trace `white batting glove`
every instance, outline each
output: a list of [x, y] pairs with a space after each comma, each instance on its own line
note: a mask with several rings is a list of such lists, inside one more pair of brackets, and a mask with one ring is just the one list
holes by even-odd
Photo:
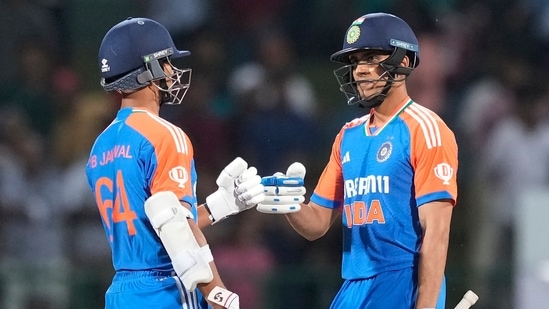
[[288, 167], [286, 174], [281, 173], [277, 173], [272, 176], [263, 177], [261, 181], [264, 187], [265, 196], [265, 200], [257, 205], [257, 211], [264, 213], [275, 214], [283, 214], [297, 212], [301, 210], [301, 204], [305, 200], [304, 195], [306, 192], [304, 185], [304, 178], [306, 173], [306, 169], [304, 165], [298, 162], [295, 162]]
[[264, 200], [264, 188], [261, 182], [261, 178], [257, 173], [256, 167], [249, 167], [246, 161], [238, 157], [226, 166], [217, 178], [216, 183], [219, 187], [217, 191], [209, 195], [206, 199], [206, 204], [209, 210], [211, 216], [212, 224], [216, 223], [230, 216], [253, 207]]

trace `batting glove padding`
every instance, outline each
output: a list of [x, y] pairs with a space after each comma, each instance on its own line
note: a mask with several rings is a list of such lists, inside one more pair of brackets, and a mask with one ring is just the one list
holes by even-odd
[[239, 296], [235, 293], [220, 287], [216, 286], [209, 294], [207, 298], [210, 301], [225, 308], [232, 309], [240, 309]]
[[261, 182], [261, 178], [257, 173], [256, 167], [249, 167], [246, 161], [238, 157], [224, 168], [217, 179], [218, 190], [210, 195], [206, 199], [206, 203], [211, 215], [212, 223], [216, 223], [231, 215], [233, 215], [253, 207], [264, 200], [265, 196], [264, 192], [264, 188]]
[[301, 210], [301, 204], [305, 200], [304, 195], [306, 192], [304, 185], [304, 179], [306, 172], [305, 167], [300, 162], [295, 162], [288, 167], [286, 174], [281, 173], [277, 173], [272, 176], [263, 177], [261, 181], [264, 187], [265, 198], [264, 202], [259, 203], [256, 209], [260, 212], [274, 214], [283, 214], [296, 212]]

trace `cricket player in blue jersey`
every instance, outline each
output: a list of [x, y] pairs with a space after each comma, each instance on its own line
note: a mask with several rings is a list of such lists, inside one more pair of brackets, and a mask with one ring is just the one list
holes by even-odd
[[172, 59], [189, 55], [191, 52], [178, 50], [166, 28], [155, 21], [145, 18], [129, 18], [112, 27], [103, 38], [98, 57], [101, 74], [101, 84], [105, 91], [120, 93], [121, 107], [112, 123], [99, 135], [94, 144], [86, 168], [87, 177], [95, 198], [112, 253], [112, 262], [116, 272], [105, 296], [105, 308], [176, 309], [239, 308], [238, 295], [227, 290], [218, 273], [210, 249], [201, 229], [254, 206], [264, 199], [263, 186], [255, 168], [250, 166], [241, 158], [237, 158], [223, 169], [217, 180], [218, 190], [205, 198], [207, 204], [198, 205], [196, 194], [196, 175], [192, 143], [180, 128], [159, 117], [159, 110], [162, 104], [180, 104], [190, 85], [191, 69], [179, 69], [172, 64]]
[[286, 173], [262, 178], [266, 194], [265, 201], [257, 206], [257, 210], [266, 213], [285, 213], [290, 225], [307, 240], [314, 240], [323, 236], [337, 219], [342, 220], [343, 235], [342, 275], [344, 283], [330, 306], [334, 309], [360, 308], [365, 309], [410, 309], [445, 308], [445, 269], [452, 212], [457, 196], [456, 176], [458, 165], [456, 140], [453, 133], [438, 115], [412, 100], [407, 93], [406, 80], [419, 63], [419, 50], [417, 38], [408, 24], [397, 16], [384, 13], [373, 13], [359, 17], [348, 27], [342, 49], [331, 56], [331, 60], [344, 65], [335, 72], [341, 90], [346, 96], [348, 105], [357, 104], [365, 109], [366, 114], [345, 124], [335, 138], [329, 160], [308, 203], [303, 203], [305, 190], [303, 184], [306, 168], [298, 162], [291, 164]]

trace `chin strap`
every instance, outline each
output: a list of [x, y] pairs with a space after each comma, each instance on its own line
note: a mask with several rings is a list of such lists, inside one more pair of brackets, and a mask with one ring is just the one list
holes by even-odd
[[[379, 64], [383, 68], [393, 77], [396, 75], [403, 75], [407, 76], [412, 73], [413, 68], [409, 67], [405, 67], [400, 65], [402, 61], [406, 55], [406, 50], [401, 48], [397, 47], [389, 57]], [[412, 61], [412, 59], [409, 60]]]
[[[173, 101], [168, 93], [164, 91], [159, 90], [160, 98], [160, 106], [161, 106], [166, 103], [171, 103], [169, 102]], [[164, 78], [160, 80], [159, 79], [160, 88], [165, 89], [167, 88], [167, 83], [165, 78]]]
[[390, 80], [387, 80], [387, 84], [379, 94], [370, 96], [370, 98], [364, 99], [360, 101], [359, 102], [359, 107], [362, 108], [373, 108], [378, 106], [382, 104], [386, 97], [388, 92], [392, 86], [394, 82], [394, 80], [391, 75]]

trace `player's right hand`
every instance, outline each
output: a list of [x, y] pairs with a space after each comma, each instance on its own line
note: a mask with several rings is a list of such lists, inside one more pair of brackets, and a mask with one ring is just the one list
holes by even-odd
[[261, 181], [264, 187], [265, 200], [257, 205], [257, 211], [264, 213], [275, 214], [285, 214], [301, 211], [301, 203], [305, 201], [304, 194], [306, 193], [306, 189], [304, 186], [304, 178], [306, 173], [306, 169], [304, 165], [298, 162], [295, 162], [288, 167], [286, 174], [280, 173], [276, 173], [272, 176], [263, 177]]

